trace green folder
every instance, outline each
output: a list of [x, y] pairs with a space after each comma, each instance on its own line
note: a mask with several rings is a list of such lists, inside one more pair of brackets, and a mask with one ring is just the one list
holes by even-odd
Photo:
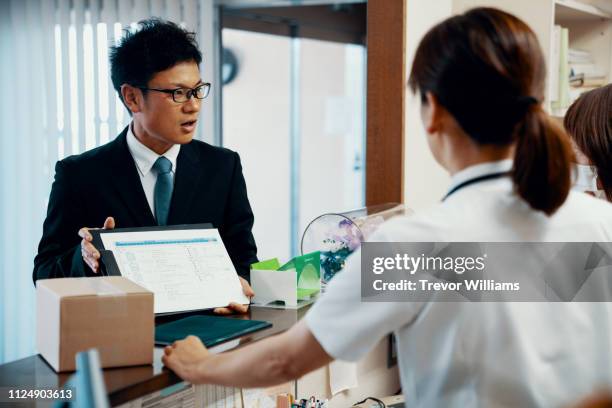
[[305, 255], [295, 257], [290, 261], [278, 268], [279, 271], [283, 271], [295, 269], [297, 273], [297, 296], [298, 300], [307, 300], [309, 299], [320, 291], [320, 252], [316, 251]]
[[196, 315], [160, 325], [155, 328], [155, 343], [158, 345], [169, 345], [190, 335], [194, 335], [200, 338], [206, 347], [211, 347], [256, 331], [271, 327], [271, 323], [265, 321], [249, 320], [244, 320], [226, 317], [202, 315]]

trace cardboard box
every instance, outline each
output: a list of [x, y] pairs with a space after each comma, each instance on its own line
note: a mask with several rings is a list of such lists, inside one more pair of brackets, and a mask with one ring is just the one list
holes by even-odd
[[154, 302], [153, 293], [123, 277], [113, 276], [103, 277], [47, 279], [37, 281], [36, 293], [37, 301], [37, 350], [57, 372], [75, 371], [75, 357], [78, 352], [94, 348], [98, 349], [102, 368], [136, 365], [151, 364], [153, 360], [154, 342]]

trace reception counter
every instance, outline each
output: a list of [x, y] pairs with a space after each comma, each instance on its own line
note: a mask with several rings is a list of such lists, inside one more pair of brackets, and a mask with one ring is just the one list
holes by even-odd
[[[322, 398], [330, 398], [330, 406], [349, 406], [366, 396], [383, 396], [392, 394], [400, 388], [396, 365], [388, 364], [389, 344], [385, 338], [367, 357], [357, 365], [359, 385], [351, 390], [341, 392], [332, 397], [329, 385], [329, 369], [325, 367], [307, 375], [290, 385], [290, 390], [299, 397], [308, 397], [312, 395]], [[179, 389], [181, 381], [178, 377], [164, 367], [161, 362], [162, 348], [155, 348], [153, 365], [108, 369], [104, 369], [104, 378], [111, 405], [118, 406], [134, 401], [137, 403], [128, 406], [140, 406], [138, 400], [167, 389], [166, 395]], [[71, 374], [67, 373], [57, 374], [39, 355], [35, 355], [0, 366], [0, 387], [13, 387], [22, 389], [62, 387]], [[236, 348], [287, 330], [307, 312], [308, 306], [298, 310], [265, 308], [253, 306], [246, 316], [233, 316], [229, 318], [263, 320], [272, 323], [272, 327], [211, 348], [211, 352], [221, 352]], [[175, 316], [165, 316], [156, 318], [156, 324], [163, 323], [188, 316], [184, 314], [179, 317]], [[49, 403], [31, 402], [20, 406], [50, 406]], [[237, 401], [227, 405], [242, 406]], [[209, 396], [207, 401], [213, 401]]]

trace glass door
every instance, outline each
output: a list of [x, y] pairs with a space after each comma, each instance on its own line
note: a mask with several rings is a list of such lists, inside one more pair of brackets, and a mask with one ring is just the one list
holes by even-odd
[[303, 231], [313, 218], [326, 212], [340, 212], [365, 206], [365, 100], [366, 50], [363, 44], [295, 36], [308, 28], [291, 23], [287, 30], [295, 35], [274, 34], [226, 27], [221, 30], [225, 80], [222, 92], [222, 145], [240, 153], [250, 201], [255, 215], [254, 233], [260, 259], [277, 257], [282, 261], [299, 254], [299, 244]]

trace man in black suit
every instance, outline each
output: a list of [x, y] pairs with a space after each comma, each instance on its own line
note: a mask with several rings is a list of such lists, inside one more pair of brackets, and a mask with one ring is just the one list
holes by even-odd
[[[58, 161], [38, 253], [34, 261], [33, 280], [60, 277], [97, 276], [100, 272], [100, 253], [92, 244], [92, 237], [87, 226], [100, 225], [108, 229], [118, 226], [125, 228], [164, 225], [211, 223], [218, 229], [234, 265], [239, 274], [246, 296], [253, 294], [248, 282], [250, 264], [257, 261], [255, 242], [251, 231], [254, 219], [247, 195], [246, 187], [238, 154], [227, 149], [212, 146], [193, 139], [201, 101], [208, 93], [211, 85], [202, 82], [198, 66], [202, 59], [193, 35], [172, 23], [158, 20], [141, 21], [139, 31], [126, 34], [119, 45], [111, 48], [111, 74], [114, 86], [133, 119], [131, 124], [112, 142], [87, 152]], [[217, 312], [246, 311], [245, 306], [233, 304]]]

